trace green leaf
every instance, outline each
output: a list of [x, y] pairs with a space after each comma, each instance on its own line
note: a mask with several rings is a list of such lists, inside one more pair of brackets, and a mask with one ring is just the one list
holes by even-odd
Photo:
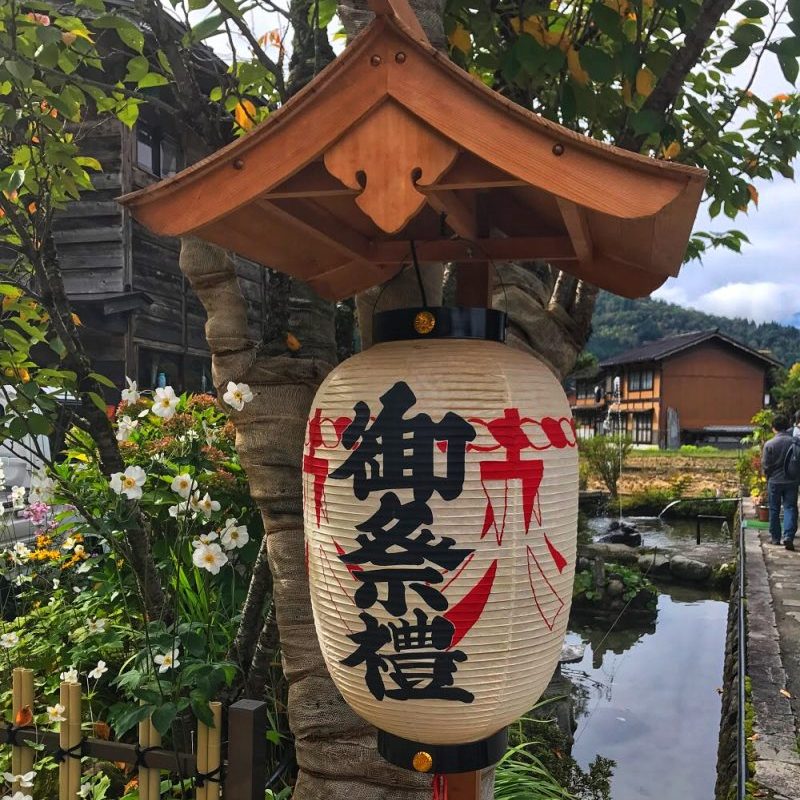
[[784, 76], [789, 83], [794, 84], [797, 80], [800, 69], [797, 58], [791, 56], [787, 56], [782, 54], [778, 54], [778, 61]]
[[[130, 706], [125, 706], [119, 704], [111, 708], [114, 733], [119, 738], [141, 721], [149, 717], [155, 710], [152, 705]], [[119, 709], [119, 714], [114, 712]]]
[[217, 13], [208, 16], [193, 27], [189, 33], [192, 41], [201, 41], [216, 33], [222, 25], [224, 19], [222, 14]]
[[94, 372], [90, 372], [87, 377], [91, 380], [93, 380], [100, 384], [109, 388], [115, 389], [116, 387], [114, 383], [107, 377], [101, 374]]
[[631, 116], [630, 121], [631, 127], [636, 135], [640, 135], [653, 133], [659, 130], [663, 122], [662, 115], [658, 112], [648, 109], [644, 109]]
[[6, 60], [3, 65], [10, 75], [18, 80], [22, 85], [27, 86], [32, 81], [34, 74], [34, 69], [25, 63], [13, 60]]
[[724, 54], [718, 62], [719, 69], [730, 70], [740, 65], [747, 59], [750, 54], [750, 49], [746, 47], [735, 47]]
[[127, 82], [138, 82], [149, 72], [150, 66], [148, 60], [145, 56], [141, 55], [133, 58], [128, 62], [127, 69], [127, 73], [124, 79]]
[[173, 722], [177, 715], [177, 707], [172, 702], [167, 702], [160, 706], [154, 710], [151, 718], [154, 726], [159, 733], [163, 736], [168, 733]]
[[98, 394], [94, 392], [85, 392], [95, 406], [105, 414], [107, 409], [104, 399]]
[[592, 9], [592, 16], [596, 23], [599, 30], [613, 39], [618, 40], [622, 38], [622, 32], [619, 14], [615, 11], [601, 3], [596, 3]]
[[158, 73], [150, 72], [141, 79], [138, 84], [139, 88], [148, 88], [166, 85], [169, 83], [168, 79], [164, 76]]
[[800, 55], [800, 37], [789, 37], [783, 39], [768, 46], [769, 49], [781, 56], [798, 58]]
[[210, 727], [214, 727], [214, 722], [213, 715], [209, 707], [208, 702], [199, 692], [193, 691], [191, 694], [191, 708], [196, 718], [205, 724]]
[[125, 17], [110, 14], [106, 14], [99, 17], [92, 22], [93, 27], [101, 29], [114, 29], [121, 41], [132, 49], [140, 53], [143, 51], [144, 43], [144, 34], [136, 25]]
[[129, 128], [132, 128], [138, 119], [139, 115], [139, 104], [133, 100], [129, 100], [126, 104], [117, 110], [117, 116], [119, 120]]
[[591, 46], [586, 46], [580, 49], [580, 61], [582, 66], [589, 74], [592, 80], [598, 82], [608, 82], [612, 80], [616, 73], [616, 69], [614, 59], [607, 53], [599, 48]]
[[318, 9], [318, 27], [322, 29], [327, 27], [336, 12], [337, 8], [336, 0], [318, 0], [318, 3], [313, 2], [309, 4], [308, 13], [308, 22], [313, 25]]
[[745, 23], [738, 26], [736, 28], [731, 36], [731, 40], [737, 45], [750, 46], [765, 38], [765, 32], [756, 24]]
[[212, 0], [189, 0], [189, 10], [199, 10], [207, 7]]
[[735, 9], [735, 11], [748, 18], [755, 19], [763, 18], [769, 14], [769, 9], [767, 5], [759, 0], [747, 0], [744, 2]]
[[31, 434], [45, 436], [51, 433], [53, 428], [49, 420], [45, 417], [39, 414], [34, 414], [30, 413], [26, 415], [26, 420], [28, 428]]

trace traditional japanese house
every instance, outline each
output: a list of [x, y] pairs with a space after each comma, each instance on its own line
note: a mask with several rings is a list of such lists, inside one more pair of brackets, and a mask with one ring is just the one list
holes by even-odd
[[775, 359], [715, 330], [708, 330], [669, 337], [634, 348], [574, 374], [573, 412], [579, 435], [584, 438], [610, 430], [625, 432], [635, 444], [675, 447], [681, 444], [707, 443], [722, 446], [736, 446], [744, 435], [752, 431], [751, 417], [764, 406], [772, 369], [781, 364]]

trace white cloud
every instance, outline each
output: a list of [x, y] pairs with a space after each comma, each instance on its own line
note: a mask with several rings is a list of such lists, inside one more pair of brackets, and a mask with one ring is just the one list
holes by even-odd
[[787, 319], [800, 311], [800, 290], [796, 287], [790, 287], [785, 284], [772, 281], [761, 281], [757, 282], [731, 282], [692, 298], [687, 297], [686, 291], [679, 286], [666, 286], [654, 294], [655, 298], [688, 306], [710, 313], [730, 317], [743, 317], [758, 322], [762, 322]]

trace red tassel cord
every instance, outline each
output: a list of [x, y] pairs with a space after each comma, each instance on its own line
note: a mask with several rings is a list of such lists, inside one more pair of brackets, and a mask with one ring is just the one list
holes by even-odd
[[447, 776], [442, 774], [436, 774], [433, 778], [432, 788], [433, 788], [432, 800], [447, 800]]

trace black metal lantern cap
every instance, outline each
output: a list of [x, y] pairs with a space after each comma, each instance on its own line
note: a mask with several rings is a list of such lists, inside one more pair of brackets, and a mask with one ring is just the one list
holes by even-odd
[[503, 728], [495, 734], [481, 741], [452, 745], [433, 745], [411, 741], [378, 729], [378, 752], [389, 762], [399, 767], [419, 772], [427, 772], [439, 774], [447, 774], [477, 771], [496, 764], [502, 757], [508, 747], [508, 728]]
[[507, 316], [504, 312], [492, 309], [475, 307], [446, 307], [423, 307], [397, 309], [375, 313], [373, 323], [373, 343], [407, 340], [438, 339], [472, 339], [505, 342]]

